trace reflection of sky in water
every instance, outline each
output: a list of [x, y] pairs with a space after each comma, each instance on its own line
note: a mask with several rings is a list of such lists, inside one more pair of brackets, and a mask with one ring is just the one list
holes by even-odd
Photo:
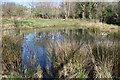
[[[55, 41], [54, 42], [58, 41], [56, 42], [61, 43], [62, 43], [62, 41], [66, 40], [67, 42], [71, 42], [73, 40], [80, 42], [80, 41], [84, 41], [84, 44], [87, 45], [89, 41], [93, 41], [94, 39], [94, 43], [97, 44], [101, 44], [101, 40], [104, 39], [104, 38], [100, 37], [101, 38], [97, 37], [94, 37], [94, 34], [93, 36], [90, 34], [91, 33], [84, 30], [84, 32], [81, 31], [81, 28], [80, 30], [72, 31], [64, 32], [66, 31], [61, 32], [63, 31], [59, 32], [61, 31], [55, 32], [51, 32], [35, 33], [31, 33], [24, 37], [23, 43], [22, 46], [22, 53], [23, 63], [22, 61], [23, 66], [27, 66], [27, 67], [29, 66], [32, 61], [33, 63], [33, 58], [37, 58], [36, 59], [37, 66], [40, 65], [42, 69], [45, 69], [46, 67], [51, 70], [52, 68], [53, 70], [52, 61], [51, 62], [50, 57], [48, 53], [47, 52], [47, 43]], [[107, 44], [105, 43], [110, 43], [111, 45], [110, 41], [111, 40], [109, 40], [106, 38], [105, 38], [104, 43]], [[34, 63], [32, 66], [34, 67]], [[98, 36], [100, 36], [99, 34]], [[31, 56], [32, 54], [32, 58]], [[102, 42], [103, 44], [103, 41]]]
[[[33, 33], [31, 34], [27, 34], [29, 35], [25, 36], [22, 46], [22, 50], [23, 48], [22, 53], [23, 63], [22, 64], [26, 66], [29, 66], [32, 61], [33, 63], [33, 58], [36, 58], [37, 59], [36, 62], [39, 66], [39, 63], [42, 68], [46, 68], [48, 65], [49, 69], [52, 69], [52, 62], [49, 58], [51, 57], [48, 57], [47, 49], [44, 47], [46, 45], [42, 46], [41, 45], [41, 41], [43, 45], [44, 44], [48, 41], [47, 40], [45, 41], [45, 39], [49, 39], [48, 40], [49, 41], [54, 40], [59, 42], [62, 38], [62, 35], [59, 33], [54, 33], [46, 34], [44, 33], [40, 35], [35, 34], [37, 33]], [[40, 43], [37, 43], [38, 40]], [[31, 56], [32, 54], [32, 58]]]

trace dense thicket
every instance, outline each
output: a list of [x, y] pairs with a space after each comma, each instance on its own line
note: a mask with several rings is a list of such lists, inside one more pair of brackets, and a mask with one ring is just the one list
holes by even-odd
[[5, 17], [9, 18], [13, 18], [13, 17], [17, 18], [21, 18], [25, 17], [23, 18], [29, 17], [33, 18], [37, 18], [54, 19], [58, 19], [58, 18], [62, 19], [66, 19], [70, 18], [75, 19], [82, 19], [95, 20], [105, 22], [109, 24], [116, 24], [120, 25], [120, 2], [116, 3], [111, 3], [95, 2], [63, 2], [58, 4], [56, 3], [51, 2], [51, 3], [45, 2], [47, 3], [43, 2], [38, 2], [40, 3], [24, 3], [29, 5], [27, 6], [23, 6], [18, 4], [12, 3], [3, 3], [1, 4], [3, 13], [2, 13], [3, 18]]

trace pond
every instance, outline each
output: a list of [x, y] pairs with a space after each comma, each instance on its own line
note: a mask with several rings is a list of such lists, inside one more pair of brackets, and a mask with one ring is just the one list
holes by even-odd
[[[49, 45], [49, 43], [51, 43], [55, 44], [56, 42], [60, 44], [60, 42], [61, 44], [63, 40], [72, 41], [72, 39], [73, 39], [79, 42], [79, 40], [80, 42], [84, 34], [88, 35], [87, 32], [85, 34], [82, 29], [78, 29], [76, 30], [59, 30], [53, 31], [41, 32], [29, 33], [28, 35], [24, 36], [24, 39], [22, 43], [22, 61], [23, 61], [22, 63], [25, 68], [31, 66], [34, 68], [36, 68], [34, 67], [40, 65], [42, 69], [46, 69], [47, 67], [47, 71], [48, 69], [51, 73], [54, 70], [53, 63], [51, 59], [51, 57], [47, 49]], [[35, 63], [38, 65], [33, 64]], [[89, 38], [90, 40], [90, 35]], [[92, 39], [92, 36], [91, 37]], [[46, 77], [46, 74], [45, 75]]]
[[[92, 46], [96, 46], [93, 44], [102, 44], [111, 46], [112, 45], [118, 43], [118, 39], [115, 36], [117, 35], [112, 35], [109, 33], [102, 32], [98, 31], [97, 32], [92, 30], [86, 29], [64, 29], [62, 30], [50, 30], [41, 32], [41, 31], [34, 32], [25, 34], [23, 33], [18, 33], [13, 35], [15, 40], [10, 39], [12, 40], [11, 41], [17, 42], [11, 45], [11, 43], [10, 40], [8, 40], [10, 43], [9, 45], [8, 42], [3, 43], [11, 46], [15, 46], [16, 44], [16, 48], [12, 48], [11, 50], [9, 48], [4, 49], [3, 53], [11, 53], [14, 55], [16, 51], [20, 51], [16, 53], [18, 54], [19, 53], [21, 54], [16, 57], [20, 59], [19, 62], [16, 63], [18, 66], [18, 63], [21, 67], [19, 72], [23, 75], [31, 73], [32, 74], [37, 72], [39, 66], [42, 71], [41, 73], [44, 79], [45, 78], [52, 78], [56, 77], [57, 73], [58, 73], [57, 69], [60, 69], [57, 67], [63, 67], [65, 61], [65, 64], [74, 58], [73, 57], [69, 57], [69, 59], [65, 58], [69, 55], [67, 53], [73, 53], [76, 52], [81, 45], [84, 46], [81, 48], [88, 53], [86, 49], [83, 48], [89, 44], [92, 44]], [[5, 57], [9, 57], [4, 54], [3, 57], [4, 62], [9, 63]], [[14, 62], [12, 65], [16, 62], [14, 61], [19, 61], [16, 59], [13, 61]], [[11, 39], [12, 38], [10, 34], [9, 33]], [[12, 52], [10, 51], [12, 50], [15, 52]], [[13, 60], [11, 59], [8, 59], [11, 61]], [[19, 48], [17, 48], [18, 46], [19, 44]], [[17, 49], [15, 50], [13, 50], [13, 49]], [[94, 49], [93, 53], [95, 51]], [[66, 54], [68, 55], [66, 56], [65, 56]], [[58, 70], [60, 71], [62, 69]], [[80, 54], [75, 54], [78, 55]], [[12, 32], [14, 32], [13, 30]], [[10, 38], [6, 38], [8, 39]], [[73, 54], [72, 56], [74, 56]], [[94, 56], [96, 56], [95, 54]], [[64, 53], [64, 56], [63, 55]], [[92, 74], [93, 76], [93, 73]]]

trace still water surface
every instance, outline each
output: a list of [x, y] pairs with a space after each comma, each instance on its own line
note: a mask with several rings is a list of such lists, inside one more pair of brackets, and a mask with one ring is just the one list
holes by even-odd
[[[89, 42], [93, 43], [97, 43], [98, 45], [101, 41], [105, 44], [107, 43], [112, 44], [113, 40], [115, 41], [114, 36], [109, 35], [109, 33], [104, 33], [97, 31], [99, 32], [97, 32], [93, 30], [92, 31], [87, 29], [62, 29], [64, 30], [42, 31], [44, 32], [39, 31], [26, 34], [23, 33], [23, 36], [24, 34], [21, 44], [20, 42], [21, 46], [21, 50], [22, 62], [22, 67], [23, 71], [22, 73], [27, 73], [27, 71], [25, 72], [25, 69], [30, 69], [28, 68], [35, 70], [37, 70], [38, 64], [44, 72], [44, 70], [47, 70], [47, 72], [53, 72], [54, 70], [54, 68], [52, 58], [53, 56], [50, 55], [48, 50], [50, 42], [52, 46], [57, 43], [57, 44], [61, 44], [64, 41], [68, 43], [71, 43], [72, 41], [79, 42], [77, 43], [82, 42], [84, 45], [89, 43]], [[46, 77], [47, 74], [46, 74], [44, 75], [42, 76], [45, 77]], [[19, 35], [18, 33], [17, 35]], [[20, 36], [22, 36], [21, 34]], [[52, 75], [51, 77], [53, 77]]]
[[[34, 68], [39, 65], [40, 65], [42, 69], [44, 69], [48, 68], [49, 72], [50, 71], [54, 70], [54, 66], [53, 68], [52, 63], [51, 57], [48, 52], [47, 49], [48, 43], [52, 43], [50, 42], [56, 43], [56, 42], [60, 43], [64, 40], [67, 40], [69, 42], [73, 40], [76, 40], [78, 42], [82, 40], [83, 39], [87, 40], [86, 41], [89, 40], [87, 39], [88, 37], [90, 42], [90, 40], [93, 40], [93, 36], [89, 35], [89, 34], [85, 29], [84, 31], [81, 29], [77, 29], [75, 30], [57, 30], [53, 31], [41, 32], [30, 33], [24, 36], [24, 39], [22, 43], [22, 63], [23, 67], [28, 68], [26, 67], [31, 67], [31, 65], [33, 69]], [[37, 64], [31, 64], [35, 62]]]

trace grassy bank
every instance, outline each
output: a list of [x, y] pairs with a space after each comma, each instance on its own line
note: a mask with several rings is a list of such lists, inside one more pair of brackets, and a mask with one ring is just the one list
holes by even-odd
[[59, 28], [57, 29], [62, 28], [81, 28], [81, 27], [83, 28], [98, 29], [98, 28], [102, 31], [109, 32], [107, 31], [114, 32], [118, 31], [118, 26], [116, 25], [109, 25], [104, 23], [92, 21], [84, 20], [76, 20], [70, 19], [66, 20], [62, 19], [3, 19], [2, 22], [3, 26], [3, 30], [8, 29], [13, 29], [17, 27], [19, 27], [19, 28], [24, 30], [29, 29], [35, 29], [37, 28], [42, 29], [51, 28], [49, 29]]

